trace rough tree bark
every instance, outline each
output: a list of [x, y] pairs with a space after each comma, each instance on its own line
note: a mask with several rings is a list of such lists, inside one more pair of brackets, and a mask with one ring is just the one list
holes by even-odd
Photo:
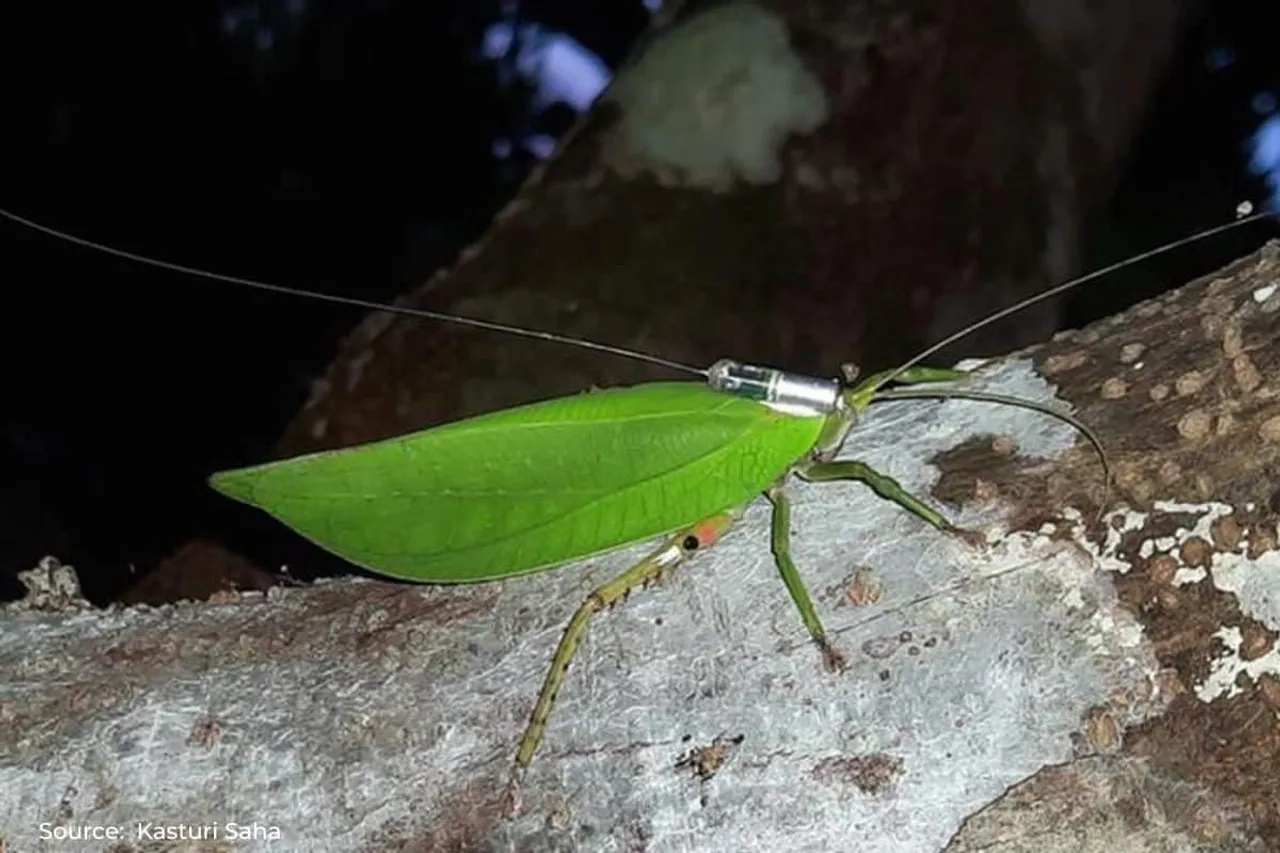
[[852, 668], [840, 675], [825, 674], [769, 561], [765, 507], [753, 506], [738, 529], [663, 585], [598, 618], [581, 651], [524, 788], [524, 814], [506, 821], [499, 810], [503, 780], [549, 653], [567, 614], [592, 584], [635, 557], [634, 551], [510, 582], [451, 590], [348, 580], [153, 609], [78, 610], [72, 591], [56, 589], [5, 610], [0, 625], [0, 826], [13, 850], [37, 850], [40, 827], [120, 827], [121, 839], [76, 849], [156, 850], [137, 834], [187, 824], [228, 841], [226, 822], [281, 833], [280, 849], [333, 850], [1280, 850], [1280, 571], [1273, 477], [1280, 449], [1280, 244], [1272, 244], [1227, 270], [1088, 328], [983, 367], [979, 385], [1048, 400], [1054, 389], [1103, 437], [1118, 475], [1113, 505], [1089, 531], [1101, 492], [1098, 459], [1061, 423], [1023, 410], [958, 402], [877, 404], [852, 437], [847, 450], [941, 501], [961, 523], [989, 531], [985, 551], [941, 535], [856, 485], [796, 485], [796, 559]]

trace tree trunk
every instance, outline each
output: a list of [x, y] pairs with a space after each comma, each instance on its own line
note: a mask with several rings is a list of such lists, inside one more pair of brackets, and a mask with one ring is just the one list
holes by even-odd
[[661, 585], [594, 619], [524, 785], [523, 813], [505, 820], [500, 799], [514, 749], [562, 624], [589, 589], [633, 560], [642, 548], [507, 582], [448, 589], [346, 580], [178, 606], [77, 612], [74, 596], [55, 584], [0, 617], [0, 670], [7, 672], [0, 715], [0, 824], [14, 850], [36, 849], [41, 827], [119, 827], [124, 848], [104, 840], [83, 849], [137, 849], [163, 827], [213, 827], [224, 842], [228, 823], [278, 829], [284, 850], [972, 850], [1280, 850], [1280, 557], [1272, 493], [1280, 450], [1280, 245], [1273, 244], [1221, 273], [1086, 329], [983, 367], [975, 386], [1050, 401], [1054, 388], [1104, 440], [1117, 476], [1112, 509], [1089, 533], [1102, 487], [1098, 459], [1063, 423], [1022, 409], [960, 401], [875, 404], [845, 448], [989, 535], [983, 551], [936, 531], [856, 484], [792, 484], [795, 558], [850, 669], [826, 674], [770, 562], [766, 505], [753, 504], [736, 530]]
[[[870, 368], [887, 366], [964, 323], [1074, 272], [1085, 212], [1104, 201], [1152, 90], [1173, 50], [1189, 0], [1128, 0], [1111, 3], [992, 0], [952, 4], [829, 0], [758, 3], [738, 0], [682, 18], [642, 48], [598, 109], [500, 215], [489, 233], [450, 268], [400, 301], [625, 346], [698, 365], [728, 356], [826, 375], [852, 360]], [[380, 314], [357, 327], [281, 442], [282, 456], [394, 435], [470, 414], [603, 385], [671, 377], [620, 359]], [[967, 352], [999, 352], [1041, 339], [1056, 327], [1056, 308], [1048, 304], [966, 341]]]

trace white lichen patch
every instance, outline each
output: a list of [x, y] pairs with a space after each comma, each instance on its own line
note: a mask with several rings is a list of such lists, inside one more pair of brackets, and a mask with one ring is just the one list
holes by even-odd
[[[1190, 541], [1212, 542], [1214, 523], [1233, 514], [1235, 510], [1230, 505], [1214, 502], [1199, 504], [1159, 501], [1154, 504], [1154, 514], [1193, 514], [1198, 520], [1190, 527], [1179, 527], [1173, 536], [1154, 537], [1140, 542], [1136, 551], [1140, 559], [1158, 558], [1173, 561], [1177, 568], [1171, 579], [1174, 585], [1197, 583], [1208, 578], [1218, 590], [1232, 594], [1236, 598], [1241, 612], [1272, 630], [1280, 630], [1280, 551], [1266, 551], [1254, 559], [1247, 556], [1247, 535], [1242, 535], [1236, 550], [1213, 549], [1208, 553], [1209, 567], [1186, 565], [1183, 546]], [[1241, 634], [1235, 626], [1223, 626], [1215, 634], [1227, 648], [1226, 653], [1213, 662], [1211, 674], [1196, 689], [1196, 694], [1204, 701], [1241, 692], [1235, 680], [1243, 673], [1256, 680], [1267, 672], [1280, 677], [1280, 651], [1274, 648], [1264, 655], [1246, 661], [1240, 654]], [[1123, 573], [1131, 567], [1119, 551], [1127, 533], [1144, 529], [1151, 516], [1123, 508], [1108, 518], [1108, 538], [1101, 548], [1088, 544], [1102, 568]]]
[[1255, 302], [1259, 304], [1265, 303], [1277, 290], [1278, 285], [1274, 284], [1270, 284], [1256, 289], [1252, 292], [1252, 297]]
[[1139, 648], [1142, 644], [1144, 633], [1142, 628], [1129, 613], [1121, 608], [1117, 608], [1111, 611], [1098, 611], [1091, 616], [1089, 622], [1091, 630], [1086, 636], [1089, 646], [1099, 653], [1112, 645], [1118, 645], [1122, 648], [1132, 649]]
[[1221, 641], [1228, 651], [1213, 662], [1210, 673], [1202, 683], [1195, 686], [1195, 693], [1203, 702], [1209, 702], [1219, 697], [1231, 697], [1243, 692], [1239, 677], [1244, 673], [1255, 683], [1265, 674], [1280, 676], [1280, 649], [1274, 647], [1266, 654], [1249, 661], [1243, 659], [1240, 652], [1243, 639], [1240, 630], [1233, 626], [1224, 626], [1213, 635]]
[[[1091, 544], [1087, 546], [1098, 562], [1100, 569], [1121, 574], [1127, 573], [1131, 567], [1129, 562], [1117, 556], [1118, 550], [1126, 535], [1133, 531], [1140, 530], [1145, 526], [1148, 516], [1143, 512], [1127, 510], [1122, 512], [1114, 513], [1107, 518], [1107, 539], [1100, 548]], [[1139, 554], [1144, 558], [1151, 556], [1154, 552], [1154, 546], [1145, 541], [1139, 548]], [[1079, 522], [1081, 514], [1071, 508], [1063, 515], [1070, 520]]]
[[27, 590], [25, 598], [6, 606], [10, 610], [71, 611], [86, 609], [92, 606], [83, 596], [75, 569], [51, 556], [45, 556], [34, 569], [18, 573], [18, 580]]
[[791, 134], [809, 134], [827, 120], [831, 107], [820, 82], [793, 50], [784, 21], [754, 2], [731, 2], [693, 17], [658, 37], [633, 66], [623, 71], [604, 97], [620, 106], [621, 119], [604, 146], [603, 159], [607, 165], [628, 179], [647, 171], [665, 183], [723, 190], [739, 179], [755, 184], [774, 183], [781, 176], [780, 151]]
[[1269, 551], [1250, 561], [1245, 555], [1232, 553], [1220, 553], [1216, 555], [1212, 569], [1214, 584], [1219, 589], [1234, 594], [1240, 602], [1242, 612], [1275, 630], [1280, 630], [1280, 552]]
[[1198, 583], [1205, 579], [1209, 574], [1204, 568], [1188, 568], [1181, 565], [1176, 571], [1172, 582], [1176, 586]]

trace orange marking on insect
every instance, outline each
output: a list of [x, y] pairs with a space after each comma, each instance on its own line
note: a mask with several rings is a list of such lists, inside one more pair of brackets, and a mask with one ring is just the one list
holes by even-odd
[[691, 533], [698, 541], [698, 548], [705, 548], [715, 543], [728, 528], [732, 519], [727, 515], [718, 515], [703, 521], [692, 528]]

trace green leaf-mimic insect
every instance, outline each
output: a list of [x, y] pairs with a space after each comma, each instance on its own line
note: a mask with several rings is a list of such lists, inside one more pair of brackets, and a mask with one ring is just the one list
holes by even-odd
[[666, 539], [633, 567], [589, 593], [567, 624], [516, 752], [514, 782], [537, 750], [564, 674], [592, 616], [717, 541], [745, 506], [762, 493], [772, 504], [771, 546], [777, 567], [806, 628], [831, 669], [844, 663], [831, 643], [790, 554], [788, 480], [793, 475], [807, 481], [858, 480], [942, 531], [961, 535], [941, 514], [887, 476], [858, 461], [835, 459], [860, 412], [878, 400], [920, 397], [957, 397], [1025, 406], [1070, 422], [1102, 453], [1098, 439], [1075, 419], [1039, 404], [960, 388], [902, 388], [885, 390], [885, 385], [962, 380], [964, 371], [920, 367], [917, 362], [973, 330], [1127, 264], [1264, 216], [1251, 216], [1156, 249], [1037, 294], [948, 337], [901, 366], [856, 383], [807, 377], [725, 360], [705, 370], [603, 345], [484, 321], [331, 296], [192, 269], [102, 246], [1, 211], [13, 221], [98, 250], [156, 266], [251, 287], [403, 313], [620, 354], [705, 376], [706, 382], [657, 382], [574, 395], [474, 417], [399, 437], [215, 474], [209, 479], [215, 490], [265, 511], [325, 549], [376, 573], [405, 580], [446, 584], [488, 581], [544, 569], [660, 536]]

